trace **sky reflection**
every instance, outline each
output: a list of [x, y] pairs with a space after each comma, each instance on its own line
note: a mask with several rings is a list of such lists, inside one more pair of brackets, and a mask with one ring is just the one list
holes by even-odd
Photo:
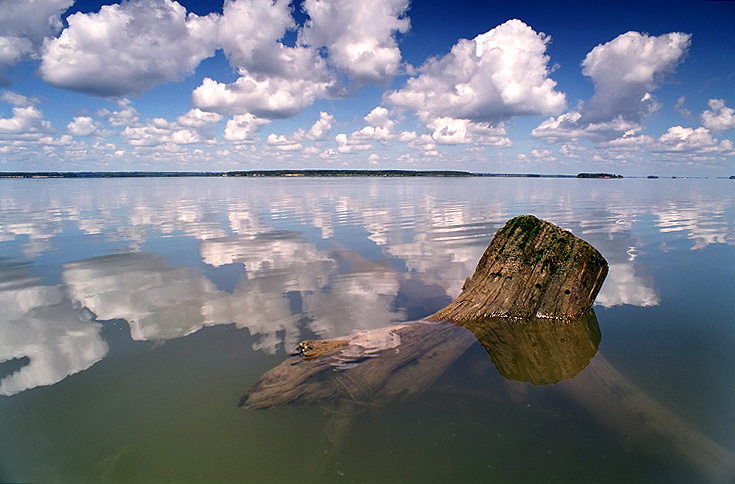
[[[0, 181], [0, 249], [6, 258], [0, 267], [0, 300], [5, 309], [0, 318], [0, 362], [27, 357], [28, 365], [1, 380], [0, 393], [11, 394], [36, 386], [52, 384], [103, 359], [109, 349], [100, 332], [104, 321], [127, 320], [133, 340], [160, 342], [189, 335], [206, 326], [234, 324], [257, 338], [253, 348], [270, 354], [290, 349], [306, 337], [335, 338], [355, 330], [372, 329], [430, 314], [456, 296], [494, 234], [509, 217], [530, 212], [572, 231], [599, 249], [610, 263], [610, 272], [596, 303], [604, 308], [620, 305], [647, 307], [662, 303], [655, 281], [642, 259], [656, 251], [701, 250], [716, 244], [735, 245], [733, 197], [718, 180], [673, 187], [682, 181], [608, 180], [603, 188], [597, 181], [484, 179], [452, 180], [266, 180], [164, 179], [129, 182], [109, 180]], [[649, 199], [643, 183], [670, 183], [672, 194]]]

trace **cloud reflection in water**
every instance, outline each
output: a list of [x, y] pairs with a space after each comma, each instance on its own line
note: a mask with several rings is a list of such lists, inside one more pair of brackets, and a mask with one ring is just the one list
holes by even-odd
[[[658, 305], [661, 298], [641, 262], [650, 251], [677, 250], [685, 240], [689, 249], [735, 243], [735, 229], [726, 223], [727, 200], [684, 187], [676, 197], [662, 195], [645, 205], [631, 180], [628, 185], [527, 180], [447, 180], [437, 181], [367, 180], [249, 180], [200, 180], [170, 179], [134, 183], [112, 180], [90, 182], [50, 181], [32, 186], [39, 192], [29, 197], [24, 182], [6, 181], [0, 196], [0, 242], [21, 260], [34, 260], [33, 265], [0, 267], [0, 297], [5, 311], [0, 317], [0, 361], [28, 356], [30, 364], [2, 382], [3, 393], [49, 384], [98, 362], [108, 352], [99, 321], [125, 318], [136, 341], [162, 341], [191, 334], [206, 326], [233, 324], [257, 337], [254, 349], [271, 353], [290, 348], [306, 337], [336, 337], [357, 329], [372, 329], [434, 312], [431, 301], [446, 302], [457, 295], [496, 230], [510, 217], [528, 211], [568, 229], [593, 244], [610, 261], [610, 274], [596, 302], [604, 308], [624, 304], [644, 307]], [[217, 268], [233, 264], [240, 275], [226, 292], [206, 268]], [[36, 267], [38, 259], [54, 256], [53, 263]], [[657, 246], [645, 245], [655, 237]]]
[[0, 382], [0, 395], [11, 395], [34, 387], [55, 384], [70, 375], [86, 369], [102, 359], [108, 353], [108, 346], [101, 334], [101, 325], [93, 320], [91, 315], [86, 309], [73, 305], [66, 295], [62, 286], [49, 286], [39, 285], [37, 279], [31, 276], [29, 265], [1, 263], [0, 268], [0, 306], [3, 310], [0, 320], [0, 362], [26, 358], [28, 363], [13, 373], [4, 377]]

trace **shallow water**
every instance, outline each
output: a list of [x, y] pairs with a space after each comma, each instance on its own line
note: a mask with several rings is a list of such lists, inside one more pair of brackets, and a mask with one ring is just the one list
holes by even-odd
[[236, 407], [241, 395], [303, 339], [336, 337], [427, 316], [454, 298], [494, 234], [510, 217], [529, 212], [572, 231], [598, 248], [610, 263], [610, 273], [594, 307], [602, 337], [597, 356], [577, 378], [607, 362], [641, 394], [669, 410], [662, 418], [685, 423], [720, 449], [735, 451], [735, 192], [732, 180], [593, 180], [516, 178], [152, 179], [0, 180], [0, 482], [433, 482], [624, 482], [677, 483], [716, 482], [715, 464], [674, 450], [667, 438], [640, 439], [624, 425], [626, 408], [595, 412], [588, 400], [560, 384], [536, 386], [503, 378], [480, 343], [471, 346], [425, 393], [378, 408], [362, 398], [360, 412], [345, 419], [321, 406], [288, 406], [256, 411]]

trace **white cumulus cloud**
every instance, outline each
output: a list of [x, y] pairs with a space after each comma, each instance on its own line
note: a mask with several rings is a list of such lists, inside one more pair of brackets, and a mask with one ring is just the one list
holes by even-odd
[[371, 139], [379, 141], [387, 141], [395, 137], [393, 130], [397, 121], [389, 117], [389, 111], [382, 106], [378, 106], [365, 116], [364, 119], [366, 126], [359, 130], [352, 133], [351, 138], [356, 139], [368, 140]]
[[279, 59], [281, 47], [285, 47], [280, 42], [287, 30], [295, 28], [294, 22], [291, 16], [291, 9], [288, 0], [225, 0], [223, 7], [223, 14], [219, 22], [219, 34], [221, 46], [233, 66], [250, 71], [261, 72], [271, 70], [284, 59]]
[[0, 139], [37, 139], [42, 135], [51, 131], [51, 125], [48, 121], [44, 120], [43, 113], [33, 105], [34, 101], [16, 93], [9, 92], [5, 92], [0, 99], [12, 105], [12, 116], [8, 117], [0, 117]]
[[419, 68], [417, 76], [409, 79], [405, 87], [387, 94], [385, 100], [396, 107], [414, 110], [423, 122], [430, 123], [437, 118], [465, 119], [470, 121], [496, 123], [514, 116], [523, 115], [557, 114], [566, 107], [565, 95], [555, 90], [556, 82], [549, 77], [548, 57], [545, 53], [550, 38], [542, 33], [538, 33], [520, 20], [511, 20], [471, 40], [461, 39], [446, 56], [430, 59]]
[[458, 119], [446, 117], [434, 118], [427, 126], [433, 131], [431, 136], [436, 143], [450, 145], [475, 143], [481, 145], [500, 147], [507, 147], [512, 145], [511, 141], [506, 135], [506, 131], [502, 122], [495, 126], [488, 123], [481, 123], [474, 122], [464, 119]]
[[[228, 115], [252, 114], [258, 118], [276, 119], [294, 116], [318, 99], [344, 96], [348, 92], [337, 79], [355, 87], [368, 83], [386, 84], [399, 70], [402, 57], [395, 38], [396, 32], [406, 32], [411, 24], [403, 15], [408, 7], [408, 0], [378, 0], [370, 2], [321, 0], [304, 2], [302, 7], [308, 18], [304, 26], [298, 26], [292, 17], [294, 5], [286, 0], [225, 0], [219, 24], [219, 43], [240, 78], [229, 83], [206, 77], [192, 95], [192, 103], [195, 107]], [[298, 39], [295, 45], [285, 45], [283, 38], [290, 31], [295, 31]]]
[[604, 44], [600, 44], [590, 51], [582, 62], [583, 74], [589, 77], [595, 88], [593, 96], [576, 110], [545, 120], [532, 132], [533, 136], [560, 140], [586, 138], [600, 142], [609, 141], [641, 129], [640, 123], [644, 116], [658, 109], [659, 105], [652, 93], [683, 59], [690, 46], [691, 35], [678, 32], [655, 36], [633, 32], [627, 32]]
[[291, 15], [292, 7], [287, 0], [227, 0], [223, 7], [223, 13], [219, 21], [219, 41], [232, 66], [236, 68], [240, 77], [233, 83], [220, 82], [211, 78], [205, 78], [200, 86], [192, 93], [192, 104], [196, 107], [226, 115], [239, 115], [250, 113], [258, 117], [274, 119], [291, 117], [312, 104], [317, 98], [327, 96], [336, 82], [334, 75], [328, 70], [326, 62], [317, 50], [302, 45], [288, 46], [281, 42], [287, 31], [295, 29], [296, 25]]
[[316, 141], [321, 140], [326, 140], [334, 122], [334, 117], [326, 112], [321, 111], [319, 120], [314, 123], [306, 133], [305, 138]]
[[269, 120], [257, 117], [248, 113], [249, 114], [237, 115], [227, 121], [224, 132], [224, 139], [230, 141], [238, 143], [251, 143], [258, 140], [259, 133], [262, 126], [269, 123]]
[[337, 151], [341, 153], [348, 154], [372, 149], [372, 144], [364, 139], [348, 137], [348, 135], [344, 133], [340, 133], [336, 135], [335, 139], [337, 143]]
[[336, 136], [336, 140], [338, 145], [337, 150], [341, 153], [353, 153], [359, 151], [366, 151], [372, 148], [372, 141], [376, 141], [385, 144], [398, 137], [394, 130], [396, 121], [390, 117], [390, 111], [381, 105], [375, 108], [363, 118], [366, 125], [362, 128], [351, 133], [352, 134], [341, 133]]
[[119, 109], [112, 112], [106, 109], [102, 109], [97, 112], [97, 117], [104, 119], [112, 126], [118, 127], [123, 126], [129, 126], [138, 122], [139, 118], [139, 114], [132, 104], [130, 100], [126, 98], [120, 98], [117, 102]]
[[186, 9], [175, 0], [132, 0], [119, 4], [105, 5], [96, 13], [77, 13], [68, 17], [68, 26], [59, 37], [45, 42], [39, 72], [44, 80], [60, 87], [103, 96], [120, 96], [140, 93], [162, 83], [175, 81], [192, 72], [203, 59], [213, 55], [217, 46], [217, 16], [200, 17], [192, 13], [187, 14]]
[[699, 154], [716, 153], [726, 153], [733, 154], [733, 143], [729, 140], [725, 140], [719, 141], [712, 137], [711, 133], [706, 127], [692, 128], [687, 128], [680, 126], [675, 126], [668, 129], [659, 139], [653, 151], [667, 153], [695, 153]]
[[406, 33], [410, 27], [410, 20], [404, 15], [409, 5], [408, 0], [345, 1], [341, 0], [304, 0], [304, 10], [310, 16], [299, 36], [300, 41], [315, 48], [326, 47], [330, 63], [343, 72], [358, 85], [369, 83], [384, 84], [398, 73], [401, 63], [401, 53], [395, 38], [396, 32]]
[[91, 117], [87, 116], [77, 116], [67, 125], [67, 129], [70, 134], [76, 136], [88, 136], [94, 133], [98, 128], [94, 121]]
[[192, 104], [199, 108], [228, 115], [234, 115], [240, 113], [251, 113], [259, 117], [274, 119], [291, 117], [312, 104], [317, 97], [324, 95], [331, 82], [322, 82], [307, 78], [293, 77], [294, 78], [257, 76], [247, 74], [240, 77], [233, 84], [221, 83], [210, 78], [205, 78], [202, 84], [193, 91], [192, 98]]
[[298, 141], [288, 136], [282, 135], [276, 135], [274, 132], [268, 135], [266, 140], [266, 144], [273, 147], [279, 151], [299, 151], [303, 149], [303, 145]]
[[173, 123], [163, 118], [155, 118], [149, 121], [144, 125], [127, 126], [120, 135], [130, 144], [134, 146], [159, 146], [168, 144], [179, 145], [212, 142], [214, 137], [213, 130], [216, 123], [223, 118], [220, 114], [205, 112], [195, 108], [180, 116]]
[[713, 131], [723, 131], [729, 129], [735, 129], [735, 109], [727, 107], [723, 99], [711, 99], [708, 104], [710, 109], [703, 112], [701, 116], [703, 125], [707, 128]]
[[608, 43], [599, 45], [589, 52], [582, 63], [583, 73], [591, 79], [595, 87], [595, 94], [582, 108], [583, 121], [592, 123], [611, 120], [619, 116], [632, 121], [638, 121], [657, 106], [650, 92], [657, 88], [665, 76], [672, 73], [677, 65], [681, 62], [691, 43], [691, 35], [677, 32], [654, 36], [631, 31], [621, 35]]

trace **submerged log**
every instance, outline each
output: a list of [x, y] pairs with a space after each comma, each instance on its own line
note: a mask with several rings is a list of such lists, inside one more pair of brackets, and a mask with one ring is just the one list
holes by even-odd
[[[299, 345], [298, 353], [263, 376], [239, 403], [252, 408], [264, 408], [287, 403], [313, 403], [347, 397], [353, 400], [367, 397], [384, 403], [397, 396], [411, 394], [429, 385], [476, 339], [488, 339], [487, 350], [508, 371], [526, 371], [526, 380], [537, 382], [570, 378], [584, 367], [596, 351], [600, 333], [594, 318], [579, 323], [580, 317], [588, 312], [607, 274], [607, 263], [600, 253], [586, 242], [550, 223], [529, 215], [512, 218], [496, 234], [458, 298], [425, 321], [405, 324], [377, 330], [359, 332], [349, 337], [326, 341], [306, 341]], [[548, 361], [555, 353], [562, 367], [549, 377]], [[572, 353], [580, 353], [583, 364], [569, 369]], [[519, 355], [525, 351], [530, 356], [525, 359], [534, 363], [529, 370]], [[580, 334], [584, 349], [573, 350]], [[473, 332], [459, 331], [450, 323], [468, 328]], [[514, 344], [494, 345], [494, 338]], [[334, 373], [334, 369], [351, 371]], [[510, 315], [514, 320], [503, 320]]]
[[598, 354], [584, 371], [574, 378], [559, 383], [555, 387], [604, 425], [616, 432], [626, 441], [662, 457], [672, 456], [676, 459], [689, 464], [708, 482], [732, 484], [735, 480], [735, 454], [703, 434], [699, 429], [633, 383], [611, 365], [602, 354]]
[[[432, 323], [419, 321], [374, 330], [358, 332], [347, 338], [340, 338], [340, 344], [322, 346], [329, 349], [316, 356], [311, 349], [308, 356], [294, 355], [268, 372], [241, 398], [240, 405], [255, 409], [271, 407], [290, 403], [313, 404], [335, 401], [361, 406], [381, 406], [395, 399], [410, 396], [428, 388], [476, 340], [472, 333], [449, 323]], [[311, 341], [305, 341], [302, 345], [312, 349], [318, 347]]]
[[495, 236], [457, 299], [425, 320], [357, 333], [336, 340], [302, 342], [296, 353], [264, 375], [240, 400], [240, 405], [257, 410], [290, 403], [319, 404], [333, 412], [328, 439], [334, 445], [343, 439], [349, 427], [350, 416], [364, 408], [378, 407], [429, 388], [472, 344], [482, 343], [501, 374], [507, 378], [537, 384], [551, 384], [613, 430], [646, 446], [660, 440], [675, 455], [693, 465], [707, 478], [717, 482], [735, 482], [735, 455], [710, 439], [662, 404], [644, 393], [613, 368], [597, 351], [601, 336], [592, 305], [608, 272], [607, 262], [597, 250], [572, 234], [533, 216], [521, 216], [510, 220]]
[[426, 319], [462, 323], [496, 317], [529, 318], [579, 318], [591, 307], [608, 273], [608, 264], [602, 255], [591, 245], [557, 226], [531, 215], [525, 215], [511, 219], [497, 233], [481, 258], [473, 275], [466, 280], [461, 293], [452, 303]]

